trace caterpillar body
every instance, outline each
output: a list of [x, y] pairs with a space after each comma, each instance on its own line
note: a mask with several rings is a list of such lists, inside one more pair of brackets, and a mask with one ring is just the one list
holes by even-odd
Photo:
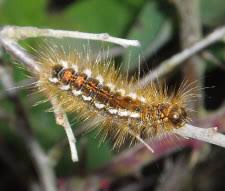
[[169, 132], [184, 125], [188, 122], [189, 118], [187, 103], [187, 94], [185, 88], [181, 88], [175, 93], [168, 96], [167, 89], [156, 84], [152, 83], [144, 89], [134, 88], [135, 79], [129, 80], [122, 75], [109, 60], [102, 62], [98, 59], [94, 60], [84, 56], [77, 51], [67, 52], [63, 51], [57, 46], [51, 49], [40, 52], [37, 58], [40, 69], [38, 85], [40, 91], [49, 97], [56, 97], [60, 104], [66, 112], [76, 112], [83, 120], [90, 119], [94, 121], [98, 120], [100, 131], [102, 131], [104, 139], [108, 135], [114, 139], [114, 146], [119, 146], [125, 142], [129, 138], [133, 142], [138, 137], [143, 138], [149, 138]]

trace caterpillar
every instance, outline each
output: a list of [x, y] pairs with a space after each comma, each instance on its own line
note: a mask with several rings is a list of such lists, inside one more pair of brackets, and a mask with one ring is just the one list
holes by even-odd
[[38, 81], [37, 85], [40, 91], [48, 97], [56, 97], [60, 104], [66, 112], [71, 112], [75, 113], [83, 120], [92, 120], [94, 123], [98, 121], [98, 126], [104, 140], [109, 135], [114, 141], [114, 147], [118, 147], [128, 140], [133, 141], [145, 139], [163, 135], [183, 126], [190, 120], [188, 104], [189, 99], [188, 89], [185, 83], [175, 92], [168, 94], [166, 87], [153, 82], [143, 89], [135, 87], [136, 80], [133, 78], [129, 80], [116, 68], [114, 63], [109, 59], [103, 62], [100, 58], [92, 59], [77, 50], [64, 51], [59, 45], [49, 46], [38, 53], [36, 57], [40, 70], [38, 74]]

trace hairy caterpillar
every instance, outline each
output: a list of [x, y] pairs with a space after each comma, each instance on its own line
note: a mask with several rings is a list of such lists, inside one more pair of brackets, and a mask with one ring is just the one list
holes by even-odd
[[185, 125], [189, 120], [189, 111], [187, 103], [188, 99], [188, 91], [185, 83], [178, 91], [168, 95], [166, 87], [162, 87], [158, 84], [152, 83], [147, 87], [143, 89], [138, 89], [134, 87], [135, 79], [129, 80], [122, 75], [109, 60], [103, 62], [99, 59], [92, 59], [75, 50], [67, 52], [63, 50], [58, 45], [52, 45], [39, 52], [37, 58], [40, 69], [38, 84], [38, 88], [48, 97], [56, 97], [60, 104], [66, 112], [73, 112], [78, 114], [82, 120], [90, 119], [95, 122], [97, 120], [104, 137], [111, 136], [114, 140], [114, 146], [119, 146], [125, 142], [128, 137], [132, 142], [136, 139], [140, 140], [164, 134]]

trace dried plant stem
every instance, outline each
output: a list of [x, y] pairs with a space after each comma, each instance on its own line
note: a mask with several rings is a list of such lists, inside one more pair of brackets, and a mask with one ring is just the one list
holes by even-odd
[[32, 138], [27, 142], [26, 142], [29, 149], [32, 154], [33, 159], [37, 167], [38, 173], [39, 175], [45, 191], [57, 191], [56, 180], [55, 174], [52, 168], [51, 163], [51, 162], [48, 157], [43, 151], [38, 142]]
[[175, 133], [185, 137], [188, 137], [196, 139], [210, 143], [216, 145], [220, 146], [225, 148], [225, 136], [222, 134], [217, 132], [217, 128], [216, 127], [212, 128], [200, 128], [193, 126], [189, 124], [188, 124], [183, 127], [178, 129], [177, 129], [174, 131]]
[[[35, 72], [36, 73], [40, 71], [39, 68], [39, 67], [33, 58], [30, 57], [15, 41], [7, 37], [3, 36], [0, 35], [0, 45], [5, 48], [5, 50], [12, 54], [15, 58], [22, 62], [31, 72]], [[52, 98], [50, 98], [52, 104], [54, 104], [53, 106], [55, 113], [56, 120], [57, 124], [61, 125], [64, 127], [66, 134], [67, 135], [70, 147], [72, 160], [74, 161], [78, 161], [78, 157], [77, 150], [75, 144], [75, 140], [76, 140], [73, 134], [73, 132], [69, 123], [66, 115], [58, 105], [57, 107], [56, 100], [52, 100]], [[60, 119], [64, 120], [63, 123]], [[62, 118], [59, 117], [61, 116]]]
[[9, 26], [4, 26], [1, 31], [1, 34], [7, 36], [12, 39], [16, 40], [20, 40], [28, 38], [41, 37], [47, 37], [62, 38], [66, 37], [73, 38], [91, 40], [105, 41], [120, 45], [124, 47], [133, 46], [140, 46], [140, 45], [139, 41], [135, 40], [130, 40], [113, 37], [106, 33], [97, 34], [80, 32], [76, 31], [55, 30], [51, 29], [43, 29], [35, 27], [29, 27]]
[[35, 72], [35, 73], [40, 71], [39, 68], [39, 67], [35, 61], [35, 60], [32, 59], [21, 46], [19, 46], [17, 42], [11, 39], [6, 36], [1, 36], [1, 31], [0, 33], [0, 44], [6, 51], [10, 52], [12, 56], [14, 56], [17, 60], [22, 62], [31, 72]]
[[198, 42], [188, 48], [184, 49], [184, 50], [177, 54], [176, 54], [167, 60], [163, 61], [160, 65], [160, 66], [148, 73], [145, 77], [141, 79], [137, 85], [138, 87], [142, 87], [146, 86], [149, 82], [157, 79], [165, 75], [174, 70], [174, 69], [185, 61], [192, 56], [198, 53], [207, 47], [225, 38], [225, 26], [221, 27], [222, 28], [217, 29], [213, 32]]
[[50, 100], [52, 104], [54, 111], [57, 124], [63, 126], [65, 130], [67, 137], [69, 141], [70, 149], [71, 153], [71, 157], [74, 162], [76, 162], [78, 161], [78, 157], [77, 150], [75, 146], [76, 142], [76, 140], [75, 138], [69, 122], [67, 117], [65, 113], [60, 106], [58, 102], [55, 98], [50, 98]]

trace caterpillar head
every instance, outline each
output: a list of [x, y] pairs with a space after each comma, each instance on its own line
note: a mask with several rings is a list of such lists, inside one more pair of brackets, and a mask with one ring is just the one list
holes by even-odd
[[160, 114], [161, 119], [170, 123], [173, 127], [178, 128], [184, 126], [187, 121], [187, 117], [188, 119], [187, 113], [184, 107], [180, 106], [176, 104], [160, 104], [159, 108]]

